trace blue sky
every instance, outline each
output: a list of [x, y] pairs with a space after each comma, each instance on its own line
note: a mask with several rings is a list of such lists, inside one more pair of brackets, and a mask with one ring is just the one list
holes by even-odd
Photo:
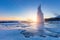
[[57, 16], [53, 14], [55, 13], [59, 14], [60, 12], [60, 0], [0, 0], [0, 17], [24, 17], [22, 18], [27, 17], [31, 17], [29, 18], [33, 17], [33, 19], [36, 15], [38, 6], [39, 6], [40, 3], [42, 7], [42, 12], [44, 13], [44, 17], [49, 18], [47, 17], [52, 17]]

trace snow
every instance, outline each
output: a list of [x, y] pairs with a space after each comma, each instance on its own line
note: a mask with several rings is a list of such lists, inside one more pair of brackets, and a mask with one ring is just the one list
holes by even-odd
[[60, 38], [48, 37], [50, 36], [44, 37], [40, 37], [36, 36], [28, 38], [25, 38], [24, 35], [20, 34], [20, 31], [18, 30], [0, 30], [0, 40], [60, 40]]
[[[24, 30], [15, 29], [7, 30], [0, 30], [0, 40], [60, 40], [60, 37], [52, 37], [57, 33], [57, 34], [60, 33], [60, 28], [58, 24], [48, 24], [46, 25], [45, 23], [45, 26], [49, 26], [44, 28], [46, 29], [45, 30], [46, 34], [45, 33], [46, 37], [38, 36], [32, 36], [28, 38], [27, 38], [22, 34], [20, 33]], [[53, 35], [53, 36], [49, 36], [49, 34]], [[27, 32], [26, 31], [26, 33], [27, 33]]]

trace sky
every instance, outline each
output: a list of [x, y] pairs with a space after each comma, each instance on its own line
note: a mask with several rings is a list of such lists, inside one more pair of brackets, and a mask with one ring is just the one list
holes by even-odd
[[[19, 20], [23, 18], [23, 19], [27, 18], [27, 19], [31, 18], [31, 19], [35, 20], [36, 16], [38, 10], [37, 9], [40, 4], [41, 4], [41, 9], [44, 15], [44, 18], [48, 18], [52, 17], [59, 15], [60, 15], [60, 0], [0, 0], [0, 20], [7, 20], [8, 18], [8, 20], [12, 19], [13, 20]], [[56, 15], [56, 14], [57, 14], [58, 15]], [[9, 19], [9, 18], [10, 18], [10, 19]]]

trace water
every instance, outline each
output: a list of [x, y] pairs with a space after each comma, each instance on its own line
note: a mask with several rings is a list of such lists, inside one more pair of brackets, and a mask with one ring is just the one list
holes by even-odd
[[[24, 25], [23, 28], [25, 28], [29, 26], [30, 28], [31, 25], [23, 24], [18, 24], [14, 23], [16, 24], [11, 25], [13, 24], [7, 24], [9, 25], [5, 24], [0, 24], [0, 40], [60, 40], [59, 36], [58, 38], [46, 35], [46, 37], [36, 36], [32, 36], [29, 38], [24, 37], [23, 33], [22, 35], [21, 33], [22, 29], [20, 30], [19, 30], [22, 25]], [[45, 23], [45, 26], [44, 27], [46, 31], [45, 32], [47, 31], [52, 32], [52, 34], [56, 34], [54, 33], [60, 34], [60, 24], [58, 23], [53, 24], [55, 23]], [[9, 28], [11, 30], [5, 30]], [[37, 26], [35, 25], [33, 25], [33, 26]], [[46, 33], [49, 34], [48, 32]], [[3, 29], [3, 30], [2, 31], [2, 29]]]

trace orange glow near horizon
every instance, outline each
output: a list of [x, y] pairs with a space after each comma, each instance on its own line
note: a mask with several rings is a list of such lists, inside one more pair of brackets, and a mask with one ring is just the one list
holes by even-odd
[[26, 21], [33, 22], [31, 21], [35, 22], [36, 20], [35, 16], [34, 18], [26, 18], [14, 17], [0, 17], [0, 21], [4, 21], [9, 20], [7, 21], [11, 20], [15, 20], [22, 21], [20, 20]]
[[21, 18], [13, 17], [0, 17], [0, 20], [21, 20]]
[[37, 18], [27, 18], [27, 21], [34, 22], [38, 21], [35, 19]]

